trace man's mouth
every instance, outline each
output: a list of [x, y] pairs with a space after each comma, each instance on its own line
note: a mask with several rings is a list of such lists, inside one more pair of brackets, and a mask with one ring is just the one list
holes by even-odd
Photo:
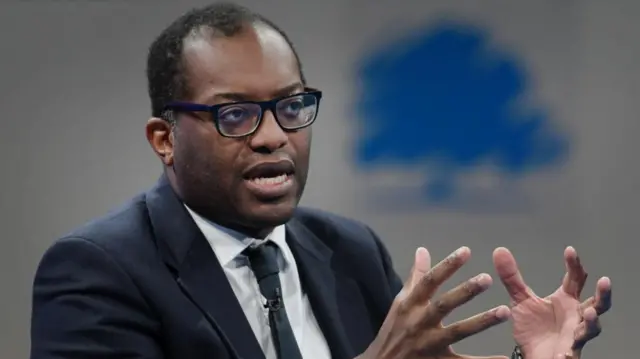
[[249, 180], [255, 183], [255, 184], [263, 186], [272, 185], [280, 185], [290, 180], [289, 175], [287, 174], [282, 174], [275, 177], [263, 177], [253, 178]]
[[287, 194], [292, 187], [294, 182], [295, 167], [291, 161], [280, 161], [278, 162], [266, 162], [253, 166], [245, 172], [243, 176], [250, 191], [254, 193], [257, 197], [268, 198], [282, 197]]

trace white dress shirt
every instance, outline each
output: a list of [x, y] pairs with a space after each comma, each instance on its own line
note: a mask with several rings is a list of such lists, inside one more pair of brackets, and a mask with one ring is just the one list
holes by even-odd
[[[212, 223], [186, 207], [189, 212], [209, 243], [222, 267], [244, 313], [267, 359], [277, 359], [268, 320], [268, 311], [264, 307], [266, 300], [261, 293], [256, 278], [242, 253], [246, 248], [260, 240], [249, 238], [239, 233]], [[280, 255], [280, 276], [283, 298], [286, 308], [288, 318], [303, 358], [324, 359], [331, 359], [331, 354], [328, 345], [316, 320], [307, 296], [302, 290], [296, 263], [292, 253], [285, 239], [286, 234], [285, 225], [277, 227], [265, 238], [278, 246]]]

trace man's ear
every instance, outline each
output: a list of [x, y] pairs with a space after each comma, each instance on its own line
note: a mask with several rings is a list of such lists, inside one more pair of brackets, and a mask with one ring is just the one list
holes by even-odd
[[145, 127], [147, 139], [154, 151], [166, 166], [173, 166], [174, 136], [171, 124], [163, 119], [152, 117], [147, 123]]

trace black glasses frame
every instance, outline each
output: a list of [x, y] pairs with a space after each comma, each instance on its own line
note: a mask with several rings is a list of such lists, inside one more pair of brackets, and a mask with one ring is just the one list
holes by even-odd
[[[243, 101], [223, 103], [214, 105], [208, 105], [185, 102], [171, 102], [164, 106], [162, 119], [168, 121], [172, 121], [173, 113], [206, 112], [210, 113], [215, 126], [219, 134], [224, 137], [233, 138], [238, 138], [252, 135], [260, 127], [266, 111], [271, 111], [277, 123], [283, 131], [292, 132], [308, 127], [315, 122], [319, 109], [320, 101], [322, 97], [322, 91], [312, 88], [306, 87], [303, 92], [266, 101]], [[224, 107], [232, 105], [241, 105], [244, 104], [252, 104], [260, 106], [261, 111], [254, 127], [246, 133], [239, 135], [232, 135], [226, 134], [221, 130], [217, 116], [219, 110]], [[277, 109], [277, 104], [281, 101], [297, 97], [302, 95], [312, 95], [315, 99], [316, 110], [314, 116], [308, 123], [294, 127], [287, 127], [283, 126], [278, 118]]]

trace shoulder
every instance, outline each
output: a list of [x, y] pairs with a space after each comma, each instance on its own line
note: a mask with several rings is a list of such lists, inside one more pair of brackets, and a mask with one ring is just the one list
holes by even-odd
[[154, 245], [144, 195], [138, 195], [122, 205], [111, 210], [107, 214], [87, 222], [65, 234], [52, 243], [44, 254], [45, 258], [55, 253], [60, 254], [66, 253], [72, 257], [67, 259], [79, 260], [78, 255], [89, 250], [96, 255], [101, 255], [107, 257], [115, 262], [139, 261], [153, 252]]
[[142, 227], [148, 216], [146, 204], [144, 195], [139, 195], [129, 200], [125, 203], [111, 210], [107, 213], [90, 221], [85, 223], [65, 234], [63, 237], [81, 237], [100, 242], [104, 241], [106, 237], [112, 237], [121, 235], [133, 231], [137, 231]]
[[101, 218], [91, 221], [56, 240], [44, 253], [37, 267], [32, 284], [31, 344], [32, 357], [49, 357], [55, 352], [67, 357], [78, 355], [85, 357], [95, 357], [100, 353], [106, 355], [105, 347], [95, 343], [113, 342], [119, 345], [108, 349], [111, 355], [123, 357], [124, 353], [145, 352], [151, 356], [158, 357], [160, 351], [151, 334], [160, 332], [153, 292], [147, 290], [156, 284], [147, 285], [145, 279], [153, 278], [146, 273], [154, 271], [152, 258], [154, 252], [144, 236], [144, 211], [141, 207], [142, 199], [137, 198], [124, 206]]
[[341, 215], [318, 209], [305, 207], [299, 207], [296, 211], [294, 218], [316, 234], [339, 234], [350, 239], [368, 241], [372, 240], [373, 232], [369, 226], [358, 220], [352, 219]]
[[314, 234], [328, 246], [335, 250], [356, 250], [360, 252], [368, 252], [380, 254], [384, 249], [380, 240], [373, 230], [367, 225], [360, 221], [337, 214], [318, 209], [303, 207], [298, 208], [294, 217], [295, 219]]

